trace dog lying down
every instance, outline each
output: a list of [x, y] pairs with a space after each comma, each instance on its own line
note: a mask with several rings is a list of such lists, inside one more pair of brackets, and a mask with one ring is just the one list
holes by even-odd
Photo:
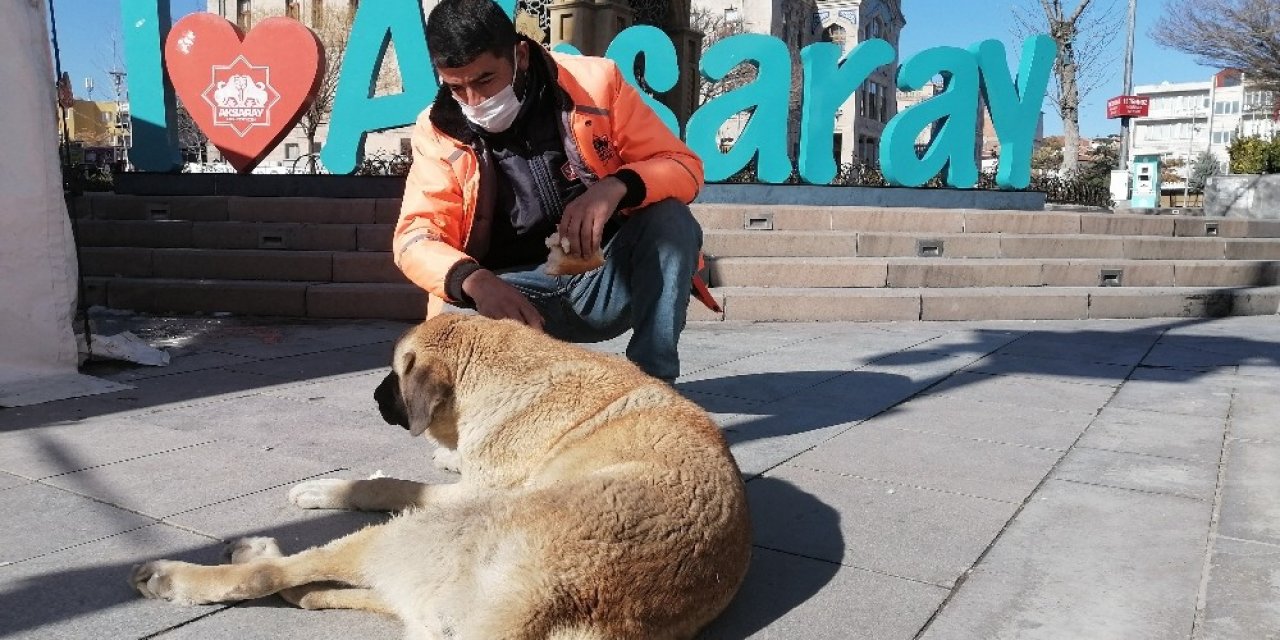
[[522, 639], [589, 640], [690, 638], [726, 608], [744, 578], [750, 555], [749, 525], [743, 481], [718, 428], [702, 409], [622, 359], [565, 344], [514, 322], [445, 313], [410, 330], [396, 345], [392, 370], [375, 394], [384, 418], [418, 436], [426, 433], [455, 451], [461, 479], [455, 484], [431, 485], [389, 478], [362, 480], [319, 479], [292, 488], [289, 499], [301, 508], [404, 511], [389, 521], [294, 555], [283, 557], [271, 538], [246, 539], [231, 544], [231, 564], [210, 567], [160, 559], [135, 567], [130, 583], [145, 596], [190, 604], [245, 600], [275, 594], [305, 609], [362, 609], [395, 615], [405, 623], [405, 638], [479, 640]]

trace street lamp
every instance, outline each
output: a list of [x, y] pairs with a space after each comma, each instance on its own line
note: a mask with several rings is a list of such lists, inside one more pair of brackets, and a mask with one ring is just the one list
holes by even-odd
[[1197, 111], [1192, 110], [1190, 114], [1191, 118], [1191, 122], [1189, 128], [1188, 153], [1184, 179], [1184, 198], [1182, 203], [1184, 207], [1188, 206], [1189, 198], [1189, 185], [1195, 163], [1194, 148], [1194, 139], [1196, 134], [1200, 129], [1196, 122]]

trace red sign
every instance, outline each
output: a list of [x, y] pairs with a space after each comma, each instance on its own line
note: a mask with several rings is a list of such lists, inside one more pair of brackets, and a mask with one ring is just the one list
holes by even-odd
[[1143, 96], [1117, 96], [1107, 101], [1107, 118], [1112, 119], [1122, 117], [1146, 117], [1149, 112], [1150, 98]]
[[237, 171], [247, 174], [283, 139], [300, 119], [314, 97], [323, 76], [325, 63], [322, 45], [312, 31], [299, 22], [285, 18], [269, 18], [256, 25], [246, 36], [233, 24], [215, 14], [193, 13], [174, 24], [165, 44], [165, 66], [176, 93], [197, 125]]

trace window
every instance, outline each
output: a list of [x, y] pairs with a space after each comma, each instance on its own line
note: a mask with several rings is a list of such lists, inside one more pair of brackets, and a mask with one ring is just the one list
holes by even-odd
[[400, 148], [400, 155], [407, 156], [412, 155], [412, 151], [411, 138], [404, 137], [406, 138], [400, 138], [399, 142]]
[[300, 0], [285, 0], [285, 6], [286, 4], [285, 12], [287, 17], [296, 20], [300, 20]]
[[300, 156], [300, 145], [297, 143], [286, 143], [284, 146], [285, 160], [297, 160]]
[[1212, 133], [1212, 144], [1230, 144], [1235, 138], [1237, 134], [1233, 131], [1216, 131]]
[[1217, 101], [1214, 105], [1214, 113], [1222, 115], [1231, 114], [1238, 114], [1240, 111], [1240, 102], [1238, 101]]
[[244, 30], [249, 30], [252, 26], [252, 5], [251, 0], [237, 0], [237, 25]]
[[840, 26], [840, 24], [832, 24], [832, 26], [822, 30], [822, 42], [833, 42], [833, 44], [840, 45], [840, 50], [845, 51], [845, 28]]
[[311, 0], [311, 22], [313, 26], [318, 26], [324, 24], [325, 10], [324, 0]]

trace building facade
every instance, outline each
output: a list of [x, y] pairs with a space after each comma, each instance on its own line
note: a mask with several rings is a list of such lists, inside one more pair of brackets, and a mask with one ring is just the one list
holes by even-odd
[[[1184, 181], [1196, 159], [1202, 152], [1210, 151], [1217, 160], [1222, 171], [1228, 171], [1228, 146], [1238, 137], [1258, 136], [1268, 139], [1280, 133], [1280, 125], [1277, 121], [1277, 100], [1274, 94], [1251, 87], [1243, 73], [1235, 70], [1225, 70], [1207, 81], [1136, 86], [1134, 94], [1150, 98], [1149, 115], [1131, 120], [1132, 142], [1129, 154], [1130, 163], [1138, 155], [1159, 155], [1168, 160], [1182, 160], [1183, 165], [1173, 171]], [[1182, 188], [1182, 182], [1164, 185], [1173, 188]]]

